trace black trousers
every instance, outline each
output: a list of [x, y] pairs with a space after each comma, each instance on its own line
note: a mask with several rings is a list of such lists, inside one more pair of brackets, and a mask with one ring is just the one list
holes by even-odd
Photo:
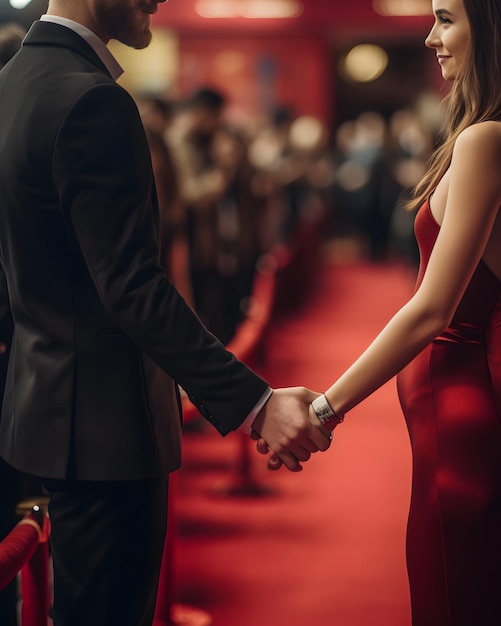
[[157, 587], [167, 523], [168, 477], [154, 480], [118, 482], [42, 481], [50, 496], [49, 511], [51, 526], [51, 547], [54, 571], [54, 595], [53, 616], [54, 626], [109, 626], [114, 623], [123, 626], [151, 626], [155, 608]]

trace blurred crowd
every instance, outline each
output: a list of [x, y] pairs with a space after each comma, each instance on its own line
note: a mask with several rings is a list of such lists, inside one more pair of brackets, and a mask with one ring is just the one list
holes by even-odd
[[366, 257], [376, 261], [394, 257], [405, 260], [414, 265], [419, 261], [413, 230], [414, 215], [404, 207], [411, 190], [424, 174], [429, 156], [434, 148], [440, 126], [440, 105], [432, 95], [423, 95], [422, 100], [412, 108], [397, 110], [387, 120], [379, 113], [368, 111], [338, 126], [335, 136], [335, 181], [333, 192], [334, 219], [332, 223], [332, 231], [337, 237], [355, 240]]
[[[436, 98], [425, 96], [412, 108], [397, 111], [388, 118], [370, 110], [330, 128], [316, 118], [297, 114], [284, 104], [239, 128], [230, 124], [226, 115], [229, 103], [223, 93], [208, 85], [198, 89], [184, 99], [172, 100], [151, 94], [135, 94], [150, 146], [160, 208], [162, 261], [172, 281], [211, 331], [226, 343], [231, 339], [246, 310], [257, 260], [276, 247], [289, 245], [309, 222], [323, 220], [325, 238], [342, 244], [336, 247], [338, 258], [344, 255], [348, 261], [355, 254], [378, 262], [396, 256], [414, 264], [418, 263], [413, 231], [413, 215], [402, 208], [410, 190], [423, 174], [427, 159], [433, 148], [440, 120], [427, 112], [440, 110]], [[15, 24], [6, 24], [0, 30], [0, 66], [8, 60], [20, 46], [25, 30]]]
[[397, 111], [388, 119], [377, 113], [368, 111], [339, 125], [333, 133], [319, 120], [309, 116], [296, 116], [288, 106], [278, 107], [265, 117], [243, 127], [234, 127], [226, 121], [225, 110], [228, 103], [223, 93], [210, 87], [201, 87], [184, 100], [175, 102], [144, 94], [136, 97], [150, 144], [158, 191], [163, 228], [162, 251], [164, 264], [173, 282], [209, 328], [224, 342], [228, 342], [245, 313], [257, 260], [278, 245], [287, 245], [308, 222], [324, 219], [324, 235], [332, 241], [349, 242], [357, 255], [376, 261], [397, 257], [415, 265], [418, 261], [413, 232], [413, 215], [403, 208], [410, 189], [421, 177], [434, 144], [438, 122], [427, 119], [424, 105]]
[[296, 118], [285, 106], [251, 128], [235, 128], [225, 121], [226, 97], [215, 89], [203, 86], [182, 102], [168, 102], [160, 98], [143, 95], [136, 98], [150, 145], [159, 198], [162, 228], [162, 258], [171, 279], [211, 331], [225, 343], [230, 340], [245, 313], [258, 259], [278, 245], [287, 245], [306, 221], [321, 220], [326, 210], [326, 194], [332, 185], [333, 162], [328, 153], [328, 133], [321, 123], [309, 117]]

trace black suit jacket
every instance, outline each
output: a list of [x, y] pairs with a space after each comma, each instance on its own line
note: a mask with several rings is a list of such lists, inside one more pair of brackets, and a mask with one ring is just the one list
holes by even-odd
[[0, 247], [0, 336], [11, 345], [0, 429], [0, 453], [7, 462], [24, 471], [48, 478], [65, 478], [69, 466], [80, 480], [117, 480], [150, 478], [178, 468], [180, 461], [180, 416], [176, 380], [187, 392], [194, 403], [223, 435], [238, 427], [265, 390], [267, 384], [225, 349], [204, 327], [169, 282], [158, 262], [158, 209], [148, 145], [136, 106], [128, 93], [115, 83], [91, 47], [74, 32], [55, 23], [35, 22], [21, 50], [0, 73]]

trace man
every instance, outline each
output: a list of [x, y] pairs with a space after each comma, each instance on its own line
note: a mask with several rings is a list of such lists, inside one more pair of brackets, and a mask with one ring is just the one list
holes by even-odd
[[239, 362], [205, 329], [166, 278], [158, 263], [157, 202], [147, 142], [134, 101], [115, 81], [121, 70], [105, 46], [111, 37], [136, 48], [145, 48], [151, 39], [150, 20], [161, 0], [50, 0], [47, 15], [33, 25], [21, 50], [0, 73], [0, 340], [10, 351], [0, 430], [0, 455], [15, 468], [42, 477], [50, 495], [51, 541], [54, 570], [54, 626], [142, 626], [151, 624], [166, 522], [167, 475], [180, 465], [180, 424], [176, 380], [201, 412], [223, 435], [247, 421], [292, 472], [316, 450], [328, 449], [328, 434], [308, 418], [307, 405], [317, 395], [304, 389], [269, 391], [268, 384]]

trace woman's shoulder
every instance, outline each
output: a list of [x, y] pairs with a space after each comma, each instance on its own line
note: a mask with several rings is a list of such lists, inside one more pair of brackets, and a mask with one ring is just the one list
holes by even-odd
[[471, 125], [462, 131], [457, 138], [454, 149], [454, 154], [456, 158], [478, 159], [482, 160], [486, 158], [490, 159], [501, 160], [501, 121], [488, 120]]
[[473, 124], [462, 131], [459, 135], [456, 142], [457, 143], [463, 144], [471, 142], [476, 142], [483, 143], [481, 142], [493, 143], [501, 141], [501, 121], [492, 120], [488, 120]]

